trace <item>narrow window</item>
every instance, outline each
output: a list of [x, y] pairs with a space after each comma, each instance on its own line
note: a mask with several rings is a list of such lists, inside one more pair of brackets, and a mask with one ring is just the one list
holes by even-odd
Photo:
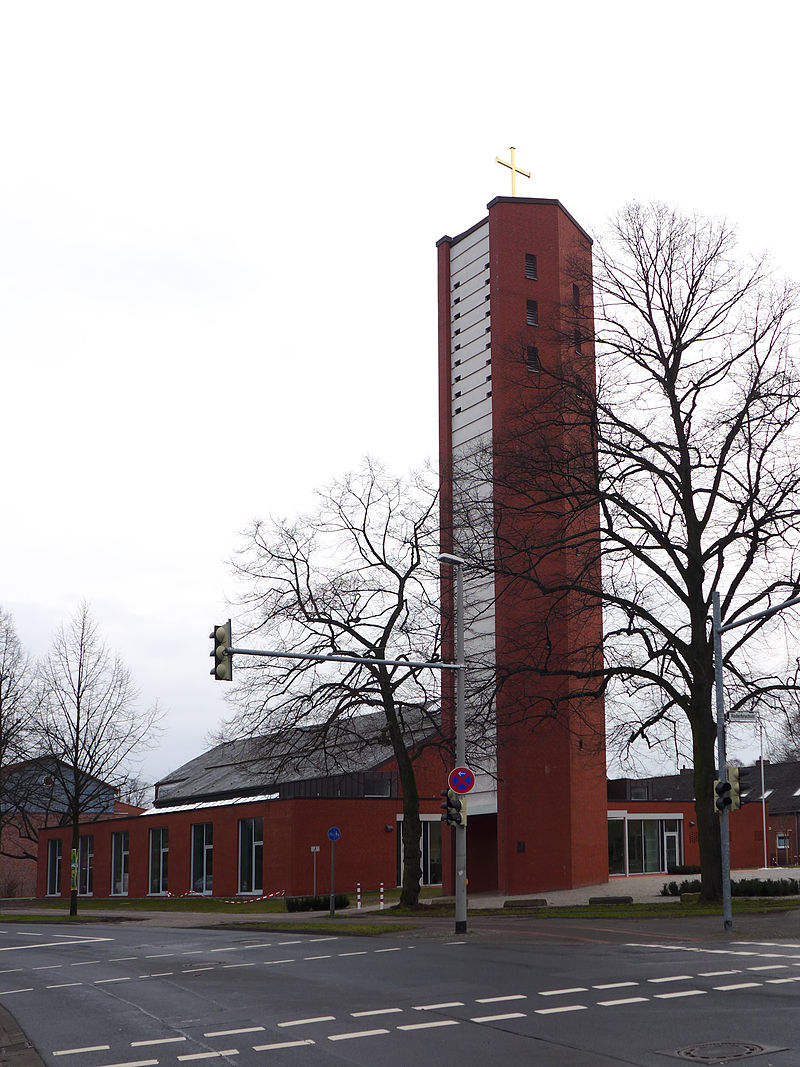
[[527, 369], [534, 373], [540, 373], [541, 369], [541, 365], [537, 346], [526, 346], [526, 359]]
[[93, 889], [93, 877], [94, 839], [92, 834], [79, 837], [79, 872], [78, 891], [80, 895], [92, 895]]
[[192, 892], [210, 894], [212, 891], [213, 869], [213, 823], [208, 822], [192, 825]]
[[164, 895], [168, 890], [168, 855], [169, 851], [168, 836], [168, 828], [162, 827], [150, 830], [150, 893]]
[[529, 325], [539, 325], [538, 310], [538, 301], [534, 300], [527, 300], [526, 305], [526, 323]]
[[128, 891], [129, 863], [129, 831], [124, 831], [112, 833], [112, 884], [111, 891], [112, 895], [127, 895]]
[[582, 341], [581, 334], [580, 330], [576, 328], [573, 332], [573, 337], [574, 351], [579, 354], [581, 353], [581, 345]]
[[585, 396], [585, 391], [583, 379], [579, 376], [576, 375], [575, 380], [576, 393], [579, 398]]
[[537, 267], [537, 258], [535, 254], [525, 253], [525, 278], [536, 280], [538, 278]]
[[61, 839], [50, 839], [48, 842], [48, 870], [47, 895], [60, 895], [61, 891], [62, 844]]
[[262, 817], [239, 820], [239, 893], [257, 893], [263, 890], [263, 821]]
[[576, 284], [572, 284], [572, 300], [573, 306], [576, 310], [580, 310], [580, 287]]

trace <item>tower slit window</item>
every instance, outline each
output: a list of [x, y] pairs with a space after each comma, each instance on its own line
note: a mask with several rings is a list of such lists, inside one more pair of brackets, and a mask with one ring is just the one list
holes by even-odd
[[538, 300], [526, 300], [526, 321], [527, 325], [539, 325]]
[[538, 279], [537, 264], [537, 257], [535, 254], [527, 253], [525, 255], [525, 278], [534, 280]]

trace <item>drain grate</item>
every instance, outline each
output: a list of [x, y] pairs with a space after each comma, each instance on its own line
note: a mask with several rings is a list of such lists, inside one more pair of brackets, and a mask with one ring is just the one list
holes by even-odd
[[786, 1051], [785, 1047], [768, 1046], [759, 1043], [735, 1041], [713, 1041], [691, 1045], [665, 1054], [691, 1063], [713, 1065], [725, 1064], [779, 1051]]

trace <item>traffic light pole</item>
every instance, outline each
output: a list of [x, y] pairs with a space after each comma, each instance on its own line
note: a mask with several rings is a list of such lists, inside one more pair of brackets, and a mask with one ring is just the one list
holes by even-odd
[[[455, 556], [452, 559], [456, 582], [455, 620], [456, 624], [455, 657], [456, 663], [461, 669], [456, 672], [455, 679], [455, 755], [457, 767], [464, 767], [466, 762], [465, 747], [465, 665], [464, 629], [463, 562], [455, 563]], [[465, 933], [467, 929], [467, 877], [466, 873], [467, 859], [466, 823], [455, 826], [455, 933]]]

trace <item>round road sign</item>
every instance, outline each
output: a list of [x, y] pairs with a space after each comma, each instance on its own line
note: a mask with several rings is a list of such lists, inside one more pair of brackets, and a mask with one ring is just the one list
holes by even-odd
[[333, 842], [338, 840], [341, 836], [341, 832], [339, 828], [334, 826], [328, 829], [328, 835], [329, 840]]
[[466, 767], [458, 767], [451, 771], [448, 780], [449, 787], [456, 793], [464, 794], [470, 792], [473, 788], [475, 784], [475, 775], [473, 771]]

